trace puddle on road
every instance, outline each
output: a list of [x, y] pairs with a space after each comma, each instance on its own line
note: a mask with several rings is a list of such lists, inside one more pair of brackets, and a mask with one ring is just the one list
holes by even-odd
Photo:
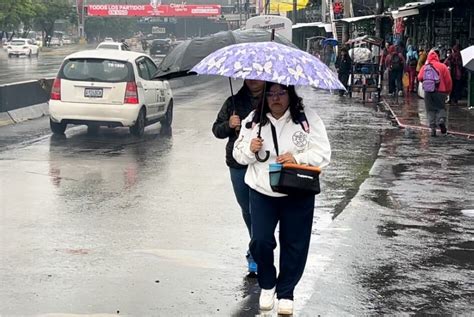
[[389, 191], [387, 190], [382, 189], [378, 189], [376, 190], [372, 190], [371, 193], [368, 198], [381, 206], [392, 209], [396, 209], [400, 207], [393, 197], [389, 195]]
[[428, 258], [423, 262], [427, 267], [452, 265], [458, 267], [462, 267], [466, 269], [473, 270], [474, 268], [474, 241], [462, 241], [455, 244], [451, 244], [443, 246], [443, 250], [441, 253]]

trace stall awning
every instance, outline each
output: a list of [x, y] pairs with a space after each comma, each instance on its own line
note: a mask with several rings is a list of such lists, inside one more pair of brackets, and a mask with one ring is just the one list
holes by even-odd
[[292, 29], [297, 29], [307, 27], [317, 27], [324, 28], [325, 30], [325, 32], [332, 32], [332, 28], [331, 24], [320, 22], [313, 22], [309, 23], [299, 23], [292, 26]]
[[419, 10], [417, 9], [412, 9], [408, 10], [397, 10], [391, 11], [392, 17], [395, 19], [410, 16], [417, 15], [419, 14]]
[[369, 15], [365, 16], [361, 16], [357, 17], [345, 18], [337, 20], [335, 20], [335, 22], [339, 22], [339, 21], [343, 22], [350, 23], [356, 22], [364, 20], [373, 19], [377, 17], [377, 15]]
[[392, 15], [393, 19], [399, 18], [416, 15], [420, 14], [419, 13], [419, 8], [430, 5], [430, 4], [434, 3], [434, 0], [427, 0], [423, 2], [412, 2], [408, 3], [403, 6], [398, 8], [398, 10], [394, 10], [390, 12]]

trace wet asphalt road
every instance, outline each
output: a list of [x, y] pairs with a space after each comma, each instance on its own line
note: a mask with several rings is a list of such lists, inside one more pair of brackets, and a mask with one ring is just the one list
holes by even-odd
[[[245, 277], [246, 230], [234, 199], [224, 159], [224, 141], [213, 138], [210, 128], [229, 89], [227, 80], [206, 81], [198, 77], [197, 85], [175, 89], [175, 116], [172, 131], [160, 131], [159, 123], [147, 128], [145, 138], [141, 140], [129, 136], [127, 129], [103, 129], [97, 137], [87, 135], [85, 126], [68, 129], [66, 138], [52, 138], [48, 131], [46, 118], [0, 128], [0, 198], [1, 202], [0, 223], [0, 314], [93, 314], [156, 315], [218, 315], [251, 316], [257, 314], [258, 287], [255, 280]], [[296, 316], [419, 313], [448, 314], [470, 314], [473, 306], [473, 228], [474, 144], [470, 141], [451, 137], [432, 139], [426, 134], [397, 130], [374, 106], [365, 106], [305, 87], [300, 91], [308, 106], [315, 107], [326, 124], [333, 149], [333, 162], [324, 173], [322, 194], [318, 196], [312, 242], [305, 274], [296, 291]]]
[[[46, 78], [51, 78], [55, 77], [64, 58], [68, 55], [81, 50], [90, 49], [94, 49], [98, 44], [93, 44], [81, 45], [75, 44], [73, 45], [67, 45], [60, 47], [42, 48], [38, 56], [34, 55], [30, 58], [24, 56], [8, 58], [6, 49], [0, 47], [0, 85], [10, 83], [20, 82], [30, 80], [36, 80]], [[158, 63], [161, 61], [161, 57], [154, 57], [155, 62]]]

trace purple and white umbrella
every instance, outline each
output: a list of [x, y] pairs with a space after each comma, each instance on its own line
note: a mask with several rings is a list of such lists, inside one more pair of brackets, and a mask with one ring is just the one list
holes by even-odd
[[317, 58], [301, 50], [283, 45], [273, 42], [254, 42], [250, 43], [244, 43], [227, 46], [213, 52], [192, 68], [190, 72], [194, 72], [198, 74], [217, 75], [234, 78], [261, 80], [271, 82], [287, 85], [308, 85], [323, 89], [338, 89], [345, 90], [344, 86], [338, 79], [336, 74]]

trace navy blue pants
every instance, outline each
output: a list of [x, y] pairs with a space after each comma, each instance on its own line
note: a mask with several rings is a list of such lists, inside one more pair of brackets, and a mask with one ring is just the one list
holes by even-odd
[[[271, 197], [250, 189], [250, 198], [252, 225], [252, 238], [250, 244], [250, 250], [258, 266], [258, 281], [261, 288], [270, 289], [276, 286], [277, 299], [293, 299], [293, 292], [303, 273], [307, 258], [313, 220], [315, 195], [293, 197], [289, 196], [283, 197]], [[275, 230], [279, 221], [280, 260], [278, 278], [274, 264], [274, 251], [276, 247]]]
[[249, 233], [249, 236], [251, 236], [251, 218], [250, 214], [249, 191], [249, 187], [244, 180], [247, 169], [246, 168], [242, 169], [233, 168], [229, 168], [230, 172], [231, 181], [233, 186], [234, 193], [238, 203], [241, 208], [243, 218]]
[[[229, 168], [230, 172], [231, 181], [233, 186], [234, 193], [238, 203], [241, 208], [243, 218], [249, 233], [250, 238], [251, 236], [251, 221], [249, 195], [249, 187], [244, 180], [247, 169], [246, 168], [242, 169], [233, 168]], [[247, 250], [246, 258], [250, 262], [254, 261], [252, 256], [249, 250]]]

